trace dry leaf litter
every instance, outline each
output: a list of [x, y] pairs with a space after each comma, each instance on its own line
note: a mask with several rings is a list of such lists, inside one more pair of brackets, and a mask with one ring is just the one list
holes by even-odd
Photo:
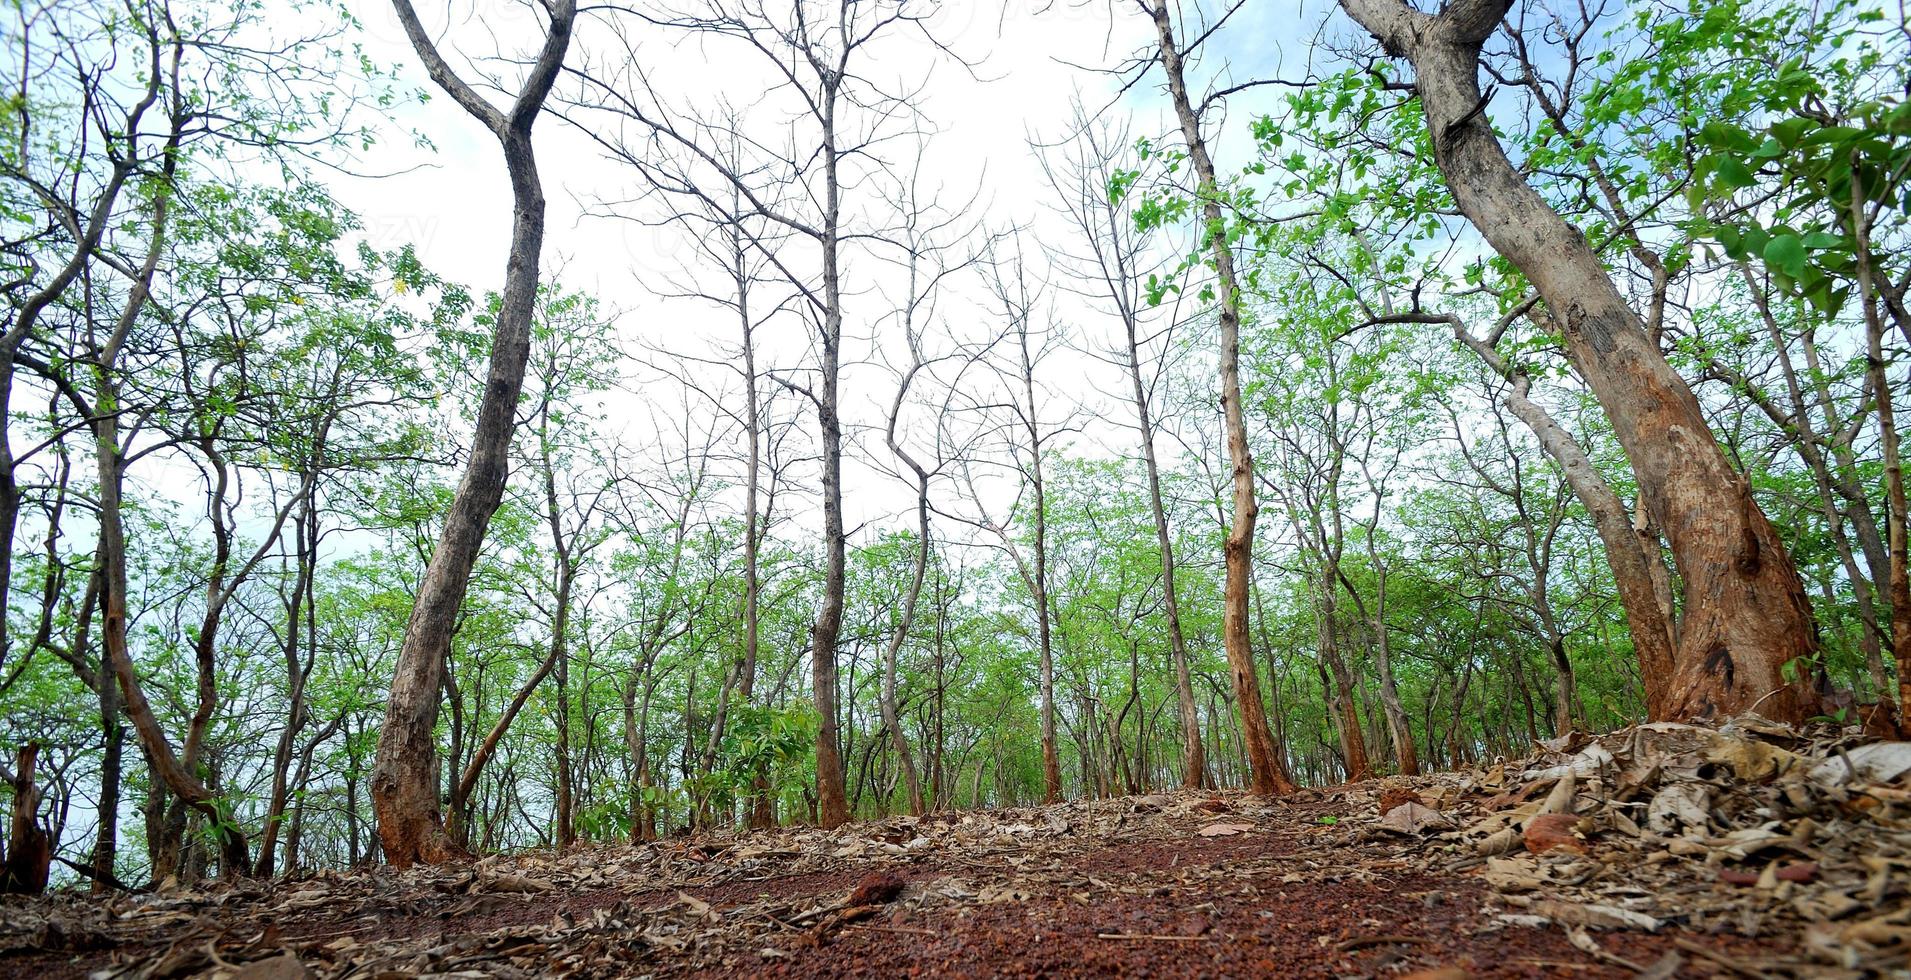
[[1238, 975], [1403, 976], [1441, 980], [1480, 976], [1911, 976], [1911, 743], [1866, 741], [1853, 729], [1795, 729], [1747, 716], [1718, 728], [1650, 723], [1606, 736], [1557, 739], [1526, 760], [1411, 779], [1390, 779], [1266, 800], [1235, 794], [1179, 793], [865, 822], [829, 832], [804, 828], [679, 839], [644, 845], [490, 857], [470, 866], [324, 873], [274, 882], [243, 880], [106, 898], [69, 894], [0, 903], [0, 974], [135, 980], [173, 976], [255, 980], [691, 975], [1096, 975], [1116, 970], [1164, 976]]

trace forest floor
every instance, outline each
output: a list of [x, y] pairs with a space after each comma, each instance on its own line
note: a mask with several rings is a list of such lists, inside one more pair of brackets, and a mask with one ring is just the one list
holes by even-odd
[[1464, 772], [1359, 783], [1272, 800], [1231, 793], [1177, 793], [857, 823], [833, 832], [799, 828], [486, 859], [470, 866], [318, 874], [275, 882], [245, 881], [106, 898], [69, 894], [0, 903], [0, 976], [65, 977], [329, 978], [744, 975], [777, 977], [1028, 976], [1587, 977], [1911, 976], [1911, 746], [1827, 730], [1806, 734], [1752, 720], [1718, 730], [1661, 724], [1550, 745], [1528, 760]]

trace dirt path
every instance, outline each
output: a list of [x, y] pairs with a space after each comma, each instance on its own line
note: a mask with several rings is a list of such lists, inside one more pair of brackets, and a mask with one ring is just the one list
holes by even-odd
[[[278, 977], [752, 975], [790, 977], [1005, 976], [1390, 976], [1448, 969], [1441, 977], [1629, 977], [1656, 964], [1680, 976], [1704, 976], [1791, 953], [1796, 943], [1775, 934], [1742, 935], [1724, 922], [1670, 922], [1655, 932], [1601, 932], [1593, 954], [1577, 947], [1561, 927], [1521, 919], [1475, 871], [1429, 871], [1434, 849], [1422, 838], [1375, 832], [1374, 787], [1353, 787], [1328, 799], [1274, 804], [1233, 795], [1175, 795], [859, 825], [834, 834], [803, 830], [489, 861], [472, 868], [368, 872], [96, 903], [72, 897], [6, 905], [11, 950], [0, 955], [0, 974], [41, 978], [90, 975]], [[872, 874], [901, 880], [899, 896], [851, 911], [842, 904]], [[290, 952], [303, 963], [275, 962], [270, 973], [256, 961]]]
[[0, 901], [0, 974], [38, 979], [202, 977], [250, 980], [699, 976], [846, 977], [1404, 977], [1871, 977], [1911, 977], [1911, 744], [1867, 741], [1858, 731], [1819, 726], [1805, 733], [1747, 718], [1717, 729], [1659, 724], [1550, 744], [1528, 761], [1266, 800], [1237, 794], [1174, 794], [870, 821], [827, 832], [806, 828], [490, 858], [469, 866], [329, 873], [272, 883], [245, 880], [101, 900], [70, 894]]

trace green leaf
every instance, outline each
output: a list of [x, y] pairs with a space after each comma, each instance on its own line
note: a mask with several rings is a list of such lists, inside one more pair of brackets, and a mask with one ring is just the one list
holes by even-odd
[[1796, 146], [1807, 131], [1817, 124], [1813, 120], [1802, 118], [1792, 118], [1771, 126], [1771, 134], [1784, 148], [1789, 149]]
[[1759, 145], [1754, 137], [1742, 128], [1724, 122], [1713, 122], [1705, 125], [1701, 131], [1701, 138], [1708, 144], [1719, 149], [1742, 153], [1750, 153]]
[[1806, 267], [1807, 255], [1803, 241], [1798, 235], [1785, 233], [1773, 237], [1764, 247], [1762, 255], [1766, 263], [1795, 279], [1802, 275]]
[[1716, 170], [1717, 176], [1722, 183], [1733, 188], [1748, 188], [1756, 185], [1756, 179], [1750, 168], [1736, 158], [1724, 157], [1719, 160]]

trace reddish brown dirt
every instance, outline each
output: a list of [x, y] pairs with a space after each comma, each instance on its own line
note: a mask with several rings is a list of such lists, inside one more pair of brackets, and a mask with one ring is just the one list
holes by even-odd
[[[1488, 892], [1471, 876], [1432, 877], [1412, 874], [1366, 883], [1343, 881], [1335, 871], [1305, 875], [1301, 882], [1282, 883], [1282, 872], [1246, 873], [1220, 882], [1204, 875], [1187, 884], [1176, 881], [1176, 870], [1254, 862], [1290, 853], [1312, 828], [1302, 823], [1287, 833], [1107, 847], [1085, 852], [1076, 867], [1084, 878], [1130, 873], [1163, 880], [1148, 896], [1100, 894], [1092, 884], [1070, 895], [1037, 895], [1026, 902], [977, 906], [955, 912], [913, 917], [903, 910], [831, 933], [819, 944], [778, 943], [792, 958], [727, 961], [738, 972], [791, 978], [934, 976], [1062, 977], [1372, 977], [1457, 967], [1474, 977], [1632, 977], [1636, 970], [1598, 961], [1573, 946], [1560, 929], [1495, 925], [1481, 908]], [[1675, 934], [1600, 933], [1597, 940], [1608, 953], [1643, 967], [1677, 949]], [[1768, 939], [1680, 934], [1684, 938], [1748, 963], [1757, 963], [1777, 947]], [[1680, 976], [1731, 975], [1687, 950]], [[1300, 852], [1318, 861], [1320, 852]]]
[[[588, 920], [596, 911], [655, 910], [681, 902], [679, 890], [722, 914], [770, 898], [789, 908], [838, 903], [872, 872], [894, 872], [913, 891], [958, 878], [971, 883], [1012, 882], [1018, 894], [911, 911], [910, 893], [862, 921], [793, 927], [745, 910], [722, 920], [744, 935], [718, 956], [687, 959], [657, 948], [612, 970], [594, 965], [580, 976], [741, 975], [797, 978], [941, 976], [1062, 977], [1383, 977], [1456, 966], [1472, 977], [1630, 977], [1634, 971], [1575, 948], [1561, 929], [1498, 924], [1488, 891], [1470, 874], [1435, 875], [1408, 871], [1406, 862], [1327, 841], [1320, 819], [1338, 806], [1332, 801], [1288, 807], [1280, 820], [1241, 834], [1131, 840], [1085, 839], [1061, 869], [1028, 876], [1001, 851], [947, 851], [928, 859], [876, 857], [831, 870], [679, 888], [638, 880], [625, 887], [518, 894], [411, 893], [374, 917], [348, 917], [322, 906], [272, 922], [288, 945], [349, 935], [361, 941], [407, 937], [426, 946], [501, 929]], [[1681, 941], [1700, 944], [1740, 963], [1757, 963], [1790, 943], [1679, 930], [1676, 925], [1659, 935], [1605, 932], [1593, 934], [1608, 955], [1643, 968]], [[108, 964], [165, 952], [159, 944], [142, 949], [0, 953], [0, 976], [81, 977]], [[1686, 947], [1680, 976], [1710, 976], [1719, 967]]]
[[[1174, 895], [1148, 899], [1034, 901], [914, 919], [902, 914], [835, 934], [821, 947], [797, 947], [791, 960], [731, 963], [738, 971], [792, 978], [932, 976], [1085, 977], [1117, 975], [1145, 977], [1363, 977], [1455, 966], [1479, 978], [1559, 977], [1632, 977], [1635, 971], [1598, 963], [1571, 945], [1559, 930], [1517, 927], [1484, 932], [1476, 883], [1413, 877], [1382, 886], [1345, 884], [1305, 885], [1255, 894], [1251, 880], [1233, 894]], [[1600, 942], [1609, 952], [1645, 966], [1675, 946], [1671, 936], [1601, 934]], [[1730, 937], [1704, 937], [1704, 944], [1757, 963], [1766, 950], [1762, 943]], [[1711, 967], [1687, 954], [1685, 976], [1707, 976]]]

